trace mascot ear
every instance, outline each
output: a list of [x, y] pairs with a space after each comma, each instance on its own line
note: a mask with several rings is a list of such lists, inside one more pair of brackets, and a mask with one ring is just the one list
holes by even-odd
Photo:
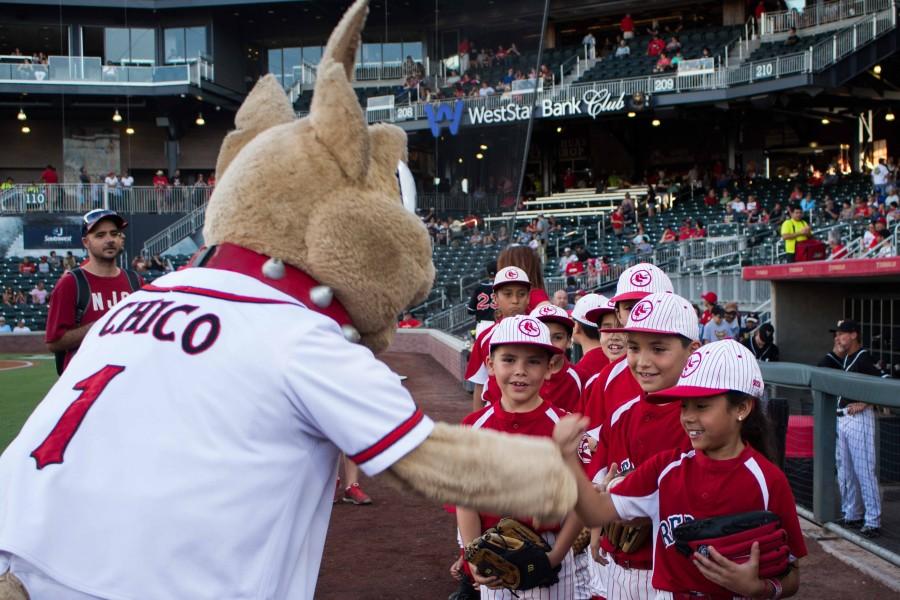
[[360, 35], [368, 13], [367, 0], [357, 0], [344, 16], [330, 37], [317, 71], [317, 78], [309, 118], [315, 132], [316, 137], [331, 154], [344, 174], [350, 179], [356, 181], [361, 180], [367, 171], [369, 158], [369, 138], [366, 131], [366, 123], [361, 106], [350, 83], [354, 68], [356, 53], [361, 41]]
[[216, 175], [219, 180], [231, 162], [241, 149], [261, 132], [272, 127], [293, 121], [295, 114], [287, 96], [275, 77], [269, 74], [259, 80], [236, 113], [235, 120], [236, 129], [228, 133], [223, 142], [216, 164]]
[[407, 162], [407, 133], [402, 129], [393, 125], [377, 124], [368, 128], [371, 151], [371, 159], [367, 179], [367, 183], [370, 188], [380, 190], [385, 197], [398, 201], [400, 197], [397, 176], [398, 161]]

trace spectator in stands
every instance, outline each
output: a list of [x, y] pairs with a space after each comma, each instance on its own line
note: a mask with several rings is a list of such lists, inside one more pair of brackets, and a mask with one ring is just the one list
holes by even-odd
[[758, 22], [766, 12], [765, 0], [759, 0], [754, 10], [754, 17]]
[[812, 196], [811, 192], [807, 192], [804, 198], [800, 201], [800, 205], [803, 212], [812, 216], [816, 208], [816, 203]]
[[483, 241], [483, 237], [480, 231], [476, 229], [469, 238], [468, 242], [470, 246], [477, 246], [481, 245]]
[[714, 306], [711, 311], [711, 318], [704, 326], [703, 333], [701, 337], [701, 341], [704, 345], [708, 343], [732, 338], [732, 329], [724, 320], [724, 309], [719, 306]]
[[723, 223], [730, 224], [735, 222], [735, 214], [731, 204], [726, 206], [725, 212], [723, 216]]
[[659, 56], [665, 49], [665, 41], [660, 38], [658, 34], [654, 34], [649, 43], [646, 52], [647, 56], [655, 57]]
[[674, 55], [671, 60], [671, 66], [672, 70], [677, 70], [679, 65], [684, 59], [681, 48], [675, 51]]
[[20, 289], [15, 292], [13, 303], [15, 305], [23, 305], [27, 304], [27, 297], [24, 290]]
[[794, 203], [799, 202], [803, 197], [803, 193], [801, 188], [799, 185], [795, 185], [789, 197], [789, 202]]
[[769, 215], [763, 210], [762, 212], [758, 207], [755, 208], [747, 214], [747, 224], [765, 224], [769, 223]]
[[724, 311], [724, 323], [730, 327], [732, 333], [731, 338], [738, 339], [740, 332], [740, 315], [738, 305], [736, 302], [729, 302], [725, 304]]
[[114, 171], [110, 171], [106, 176], [104, 180], [104, 183], [108, 191], [109, 190], [114, 190], [119, 187], [120, 182]]
[[690, 219], [685, 218], [682, 223], [679, 229], [678, 234], [678, 240], [682, 241], [691, 239], [692, 235], [692, 225]]
[[144, 273], [148, 271], [148, 265], [146, 259], [142, 255], [138, 255], [132, 260], [131, 267], [134, 271], [140, 273]]
[[169, 180], [162, 169], [156, 171], [155, 175], [152, 179], [152, 183], [153, 187], [158, 189], [165, 188], [169, 187]]
[[653, 69], [653, 73], [662, 73], [667, 71], [671, 69], [672, 63], [666, 51], [662, 50], [658, 55], [658, 59]]
[[596, 58], [596, 39], [592, 33], [589, 30], [582, 40], [582, 44], [585, 49], [585, 58], [588, 60], [592, 60]]
[[889, 209], [886, 214], [886, 222], [889, 227], [893, 226], [898, 221], [900, 221], [900, 208], [897, 207], [900, 206], [900, 202], [894, 201], [896, 202], [892, 202], [888, 205]]
[[704, 325], [712, 319], [712, 310], [717, 304], [718, 298], [716, 292], [708, 291], [701, 296], [703, 307], [703, 311], [699, 316], [699, 321], [700, 325]]
[[51, 251], [48, 258], [48, 263], [51, 269], [56, 269], [60, 268], [61, 264], [61, 260], [57, 255], [56, 251]]
[[664, 231], [660, 238], [659, 243], [664, 244], [675, 242], [677, 240], [677, 236], [670, 226], [667, 226]]
[[398, 324], [398, 328], [419, 328], [422, 326], [422, 322], [414, 317], [413, 313], [409, 311], [405, 311], [401, 319]]
[[630, 48], [627, 43], [626, 39], [620, 39], [615, 52], [615, 58], [624, 58], [629, 56], [631, 52]]
[[635, 222], [636, 216], [636, 210], [634, 202], [629, 192], [626, 192], [620, 205], [623, 210], [623, 215], [625, 224], [631, 224]]
[[798, 35], [797, 36], [797, 31], [795, 27], [790, 27], [788, 35], [784, 43], [784, 45], [789, 47], [794, 46], [800, 43], [800, 39]]
[[576, 185], [576, 177], [574, 172], [572, 168], [567, 168], [563, 177], [563, 186], [564, 190], [574, 189]]
[[67, 251], [67, 255], [63, 260], [63, 270], [68, 271], [73, 269], [79, 264], [71, 251]]
[[14, 188], [15, 184], [13, 178], [8, 176], [4, 182], [0, 184], [0, 192], [6, 191]]
[[6, 287], [3, 292], [0, 298], [0, 302], [4, 306], [12, 306], [14, 302], [15, 293], [12, 287]]
[[677, 35], [673, 35], [668, 42], [665, 47], [665, 49], [668, 53], [673, 54], [681, 50], [682, 45], [678, 36]]
[[707, 234], [703, 221], [699, 219], [695, 221], [695, 224], [691, 232], [691, 237], [695, 239], [705, 238]]
[[509, 234], [507, 226], [504, 224], [499, 227], [497, 237], [497, 244], [503, 246], [507, 245], [509, 242]]
[[774, 327], [769, 323], [765, 323], [758, 328], [744, 343], [750, 350], [758, 361], [763, 362], [778, 362], [780, 359], [780, 354], [777, 346], [774, 342]]
[[480, 97], [493, 96], [497, 91], [486, 81], [481, 81], [481, 87], [478, 93]]
[[822, 212], [824, 218], [829, 221], [836, 221], [840, 219], [841, 213], [836, 206], [834, 200], [830, 196], [826, 195], [824, 201], [825, 205]]
[[166, 271], [166, 263], [159, 254], [157, 254], [152, 256], [150, 260], [148, 265], [151, 270], [160, 271]]
[[876, 232], [876, 241], [875, 246], [879, 249], [875, 252], [874, 257], [893, 257], [895, 254], [895, 250], [892, 245], [892, 241], [886, 231], [880, 230]]
[[31, 328], [27, 327], [24, 320], [20, 319], [17, 323], [15, 328], [12, 329], [12, 334], [16, 335], [21, 334], [31, 333]]
[[20, 274], [25, 275], [31, 275], [35, 274], [37, 270], [37, 266], [30, 258], [26, 256], [19, 265], [18, 269]]
[[879, 158], [878, 163], [873, 168], [871, 174], [873, 189], [875, 194], [880, 197], [885, 196], [886, 187], [888, 182], [889, 171], [884, 158]]
[[[844, 527], [858, 530], [863, 537], [872, 538], [880, 536], [881, 514], [881, 497], [876, 472], [875, 409], [873, 405], [839, 396], [837, 408], [839, 417], [837, 427], [837, 472], [843, 517], [838, 523]], [[837, 328], [830, 331], [834, 334], [833, 349], [819, 362], [817, 366], [885, 378], [889, 377], [876, 364], [870, 352], [861, 346], [861, 326], [855, 321], [848, 319], [838, 322]]]
[[744, 201], [742, 200], [740, 196], [736, 196], [730, 203], [732, 210], [736, 213], [741, 214], [747, 212], [748, 208]]
[[798, 205], [792, 205], [790, 211], [790, 219], [785, 220], [780, 229], [781, 237], [784, 241], [787, 258], [787, 262], [794, 262], [795, 258], [796, 244], [799, 242], [806, 241], [811, 236], [811, 229], [809, 225], [803, 218], [803, 209]]
[[701, 58], [712, 58], [712, 54], [710, 49], [708, 47], [704, 47], [701, 52]]
[[37, 265], [37, 271], [42, 274], [48, 274], [50, 271], [50, 265], [48, 262], [47, 256], [41, 256]]
[[134, 179], [129, 170], [125, 170], [120, 178], [120, 182], [122, 189], [129, 190], [133, 187]]
[[9, 325], [8, 325], [4, 316], [0, 315], [0, 334], [10, 334], [12, 331]]
[[41, 182], [45, 184], [59, 184], [58, 174], [54, 166], [49, 163], [42, 173], [40, 179]]
[[552, 298], [551, 303], [556, 306], [564, 309], [570, 312], [574, 306], [573, 304], [569, 303], [569, 296], [565, 289], [560, 289], [555, 291]]
[[714, 188], [709, 188], [708, 192], [704, 198], [704, 202], [705, 206], [710, 207], [714, 207], [719, 205], [719, 201]]
[[619, 238], [624, 232], [625, 221], [623, 208], [621, 204], [610, 216], [610, 220], [613, 232]]
[[744, 320], [744, 325], [740, 327], [739, 332], [735, 339], [742, 344], [746, 345], [747, 343], [752, 337], [756, 329], [759, 325], [759, 317], [757, 313], [749, 313]]
[[625, 40], [631, 40], [634, 36], [634, 23], [630, 13], [626, 13], [622, 19], [620, 23], [620, 29], [622, 33], [622, 38]]
[[46, 304], [47, 300], [48, 292], [43, 281], [38, 281], [35, 286], [30, 292], [31, 299], [31, 303], [35, 305], [42, 305]]
[[571, 247], [564, 247], [563, 254], [559, 257], [558, 264], [558, 271], [563, 272], [565, 271], [565, 269], [569, 262], [576, 261], [577, 257], [572, 253]]
[[577, 260], [568, 263], [565, 268], [564, 273], [567, 277], [574, 277], [583, 273], [585, 268], [584, 262]]
[[781, 203], [778, 201], [776, 201], [771, 211], [769, 211], [769, 219], [770, 223], [776, 226], [780, 226], [785, 218], [784, 210]]
[[842, 207], [839, 216], [840, 220], [851, 220], [854, 216], [854, 211], [853, 207], [849, 201], [846, 200], [842, 202]]

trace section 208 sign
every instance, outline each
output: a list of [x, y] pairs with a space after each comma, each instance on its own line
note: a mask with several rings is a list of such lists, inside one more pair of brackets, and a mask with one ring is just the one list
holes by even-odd
[[[466, 107], [463, 100], [435, 105], [426, 104], [425, 111], [430, 129], [434, 137], [439, 137], [442, 129], [446, 126], [451, 135], [457, 135], [465, 112], [471, 125], [507, 123], [525, 120], [531, 118], [532, 106], [524, 97], [522, 105], [512, 100], [499, 107], [473, 106]], [[574, 116], [583, 115], [595, 118], [602, 114], [623, 111], [626, 106], [624, 93], [615, 97], [607, 90], [586, 90], [580, 99], [575, 97], [561, 101], [546, 99], [535, 105], [535, 118]]]

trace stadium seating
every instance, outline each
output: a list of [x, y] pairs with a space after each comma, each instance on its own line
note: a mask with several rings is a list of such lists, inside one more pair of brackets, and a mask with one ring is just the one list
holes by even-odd
[[791, 54], [804, 51], [826, 39], [830, 39], [834, 35], [833, 31], [811, 36], [801, 36], [798, 44], [788, 46], [782, 41], [765, 43], [760, 45], [748, 58], [749, 61], [763, 60], [783, 55]]
[[[645, 35], [636, 37], [629, 42], [631, 53], [628, 57], [616, 58], [612, 55], [598, 62], [578, 79], [578, 83], [612, 80], [650, 75], [658, 58], [645, 55], [651, 36]], [[727, 45], [739, 37], [743, 27], [735, 26], [710, 29], [688, 30], [683, 31], [678, 35], [682, 45], [682, 54], [685, 59], [699, 58], [704, 47], [709, 48], [712, 56], [722, 56]]]

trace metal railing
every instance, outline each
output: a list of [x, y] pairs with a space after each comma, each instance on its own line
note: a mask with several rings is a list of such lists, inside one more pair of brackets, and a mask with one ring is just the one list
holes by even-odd
[[437, 212], [447, 212], [451, 211], [458, 212], [464, 211], [468, 214], [494, 212], [502, 208], [501, 204], [504, 196], [497, 194], [483, 194], [479, 192], [467, 194], [459, 193], [426, 193], [418, 195], [418, 204], [421, 208], [433, 209]]
[[[833, 523], [841, 516], [837, 504], [839, 481], [836, 477], [837, 411], [837, 397], [841, 396], [875, 405], [866, 410], [877, 411], [874, 418], [877, 430], [891, 431], [897, 420], [897, 411], [900, 407], [900, 381], [793, 363], [759, 363], [766, 385], [798, 390], [805, 396], [786, 404], [801, 405], [807, 421], [805, 435], [795, 428], [792, 433], [790, 420], [784, 424], [789, 438], [781, 446], [786, 449], [785, 468], [801, 515], [825, 526], [829, 530], [859, 545], [896, 565], [900, 565], [900, 555], [885, 546], [892, 543], [897, 532], [895, 522], [882, 523], [886, 530], [883, 545], [877, 540], [869, 540], [854, 532]], [[876, 473], [880, 485], [896, 484], [897, 460], [896, 447], [891, 447], [889, 440], [880, 439], [876, 431], [871, 442], [860, 439], [860, 443], [876, 443]], [[801, 437], [811, 438], [803, 441], [809, 444], [807, 458], [792, 460], [802, 468], [792, 468], [789, 444]], [[896, 512], [896, 501], [885, 497], [882, 509], [883, 520]], [[891, 422], [885, 427], [877, 426], [885, 419]], [[892, 451], [890, 457], [879, 451], [885, 449]], [[785, 406], [785, 412], [799, 412]]]
[[713, 273], [682, 274], [669, 272], [669, 276], [672, 282], [675, 293], [691, 301], [698, 301], [701, 295], [707, 291], [715, 291], [721, 302], [734, 301], [743, 306], [758, 307], [771, 299], [771, 282], [760, 280], [744, 280], [739, 269], [728, 271], [721, 271]]
[[78, 85], [117, 85], [150, 86], [186, 84], [193, 83], [199, 85], [202, 80], [211, 80], [214, 76], [213, 65], [207, 61], [199, 58], [185, 64], [154, 66], [132, 66], [104, 65], [99, 57], [50, 56], [46, 65], [42, 64], [0, 62], [0, 82], [10, 82], [43, 85], [51, 84]]
[[127, 213], [186, 213], [207, 202], [214, 188], [204, 186], [184, 186], [160, 188], [149, 186], [136, 186], [129, 188], [112, 188], [100, 183], [86, 184], [18, 184], [0, 191], [0, 215], [15, 215], [39, 213], [83, 213], [94, 208], [105, 208]]
[[381, 121], [426, 120], [425, 104], [433, 106], [437, 115], [437, 106], [446, 105], [450, 108], [457, 102], [463, 102], [464, 111], [470, 118], [484, 112], [516, 105], [520, 107], [536, 106], [537, 116], [542, 116], [542, 102], [560, 102], [570, 100], [580, 101], [582, 113], [594, 117], [587, 108], [586, 99], [601, 94], [613, 100], [638, 93], [655, 95], [659, 94], [721, 89], [802, 74], [810, 74], [822, 71], [860, 47], [871, 42], [896, 27], [896, 9], [888, 0], [876, 0], [887, 3], [886, 7], [846, 29], [836, 32], [833, 37], [801, 51], [731, 66], [720, 65], [713, 72], [679, 76], [675, 73], [669, 73], [614, 80], [556, 85], [551, 88], [532, 92], [446, 100], [431, 103], [417, 102], [399, 105]]
[[204, 226], [207, 206], [205, 202], [158, 233], [148, 238], [144, 243], [141, 254], [146, 257], [161, 254], [179, 242], [192, 235]]
[[893, 0], [838, 0], [833, 2], [817, 3], [808, 3], [802, 12], [791, 10], [768, 12], [763, 15], [759, 23], [760, 35], [768, 35], [787, 32], [791, 27], [799, 29], [815, 27], [858, 17], [885, 10], [891, 7]]
[[453, 331], [470, 322], [474, 322], [474, 317], [467, 310], [467, 302], [461, 302], [446, 310], [426, 318], [424, 322], [425, 327], [438, 329], [447, 332]]

